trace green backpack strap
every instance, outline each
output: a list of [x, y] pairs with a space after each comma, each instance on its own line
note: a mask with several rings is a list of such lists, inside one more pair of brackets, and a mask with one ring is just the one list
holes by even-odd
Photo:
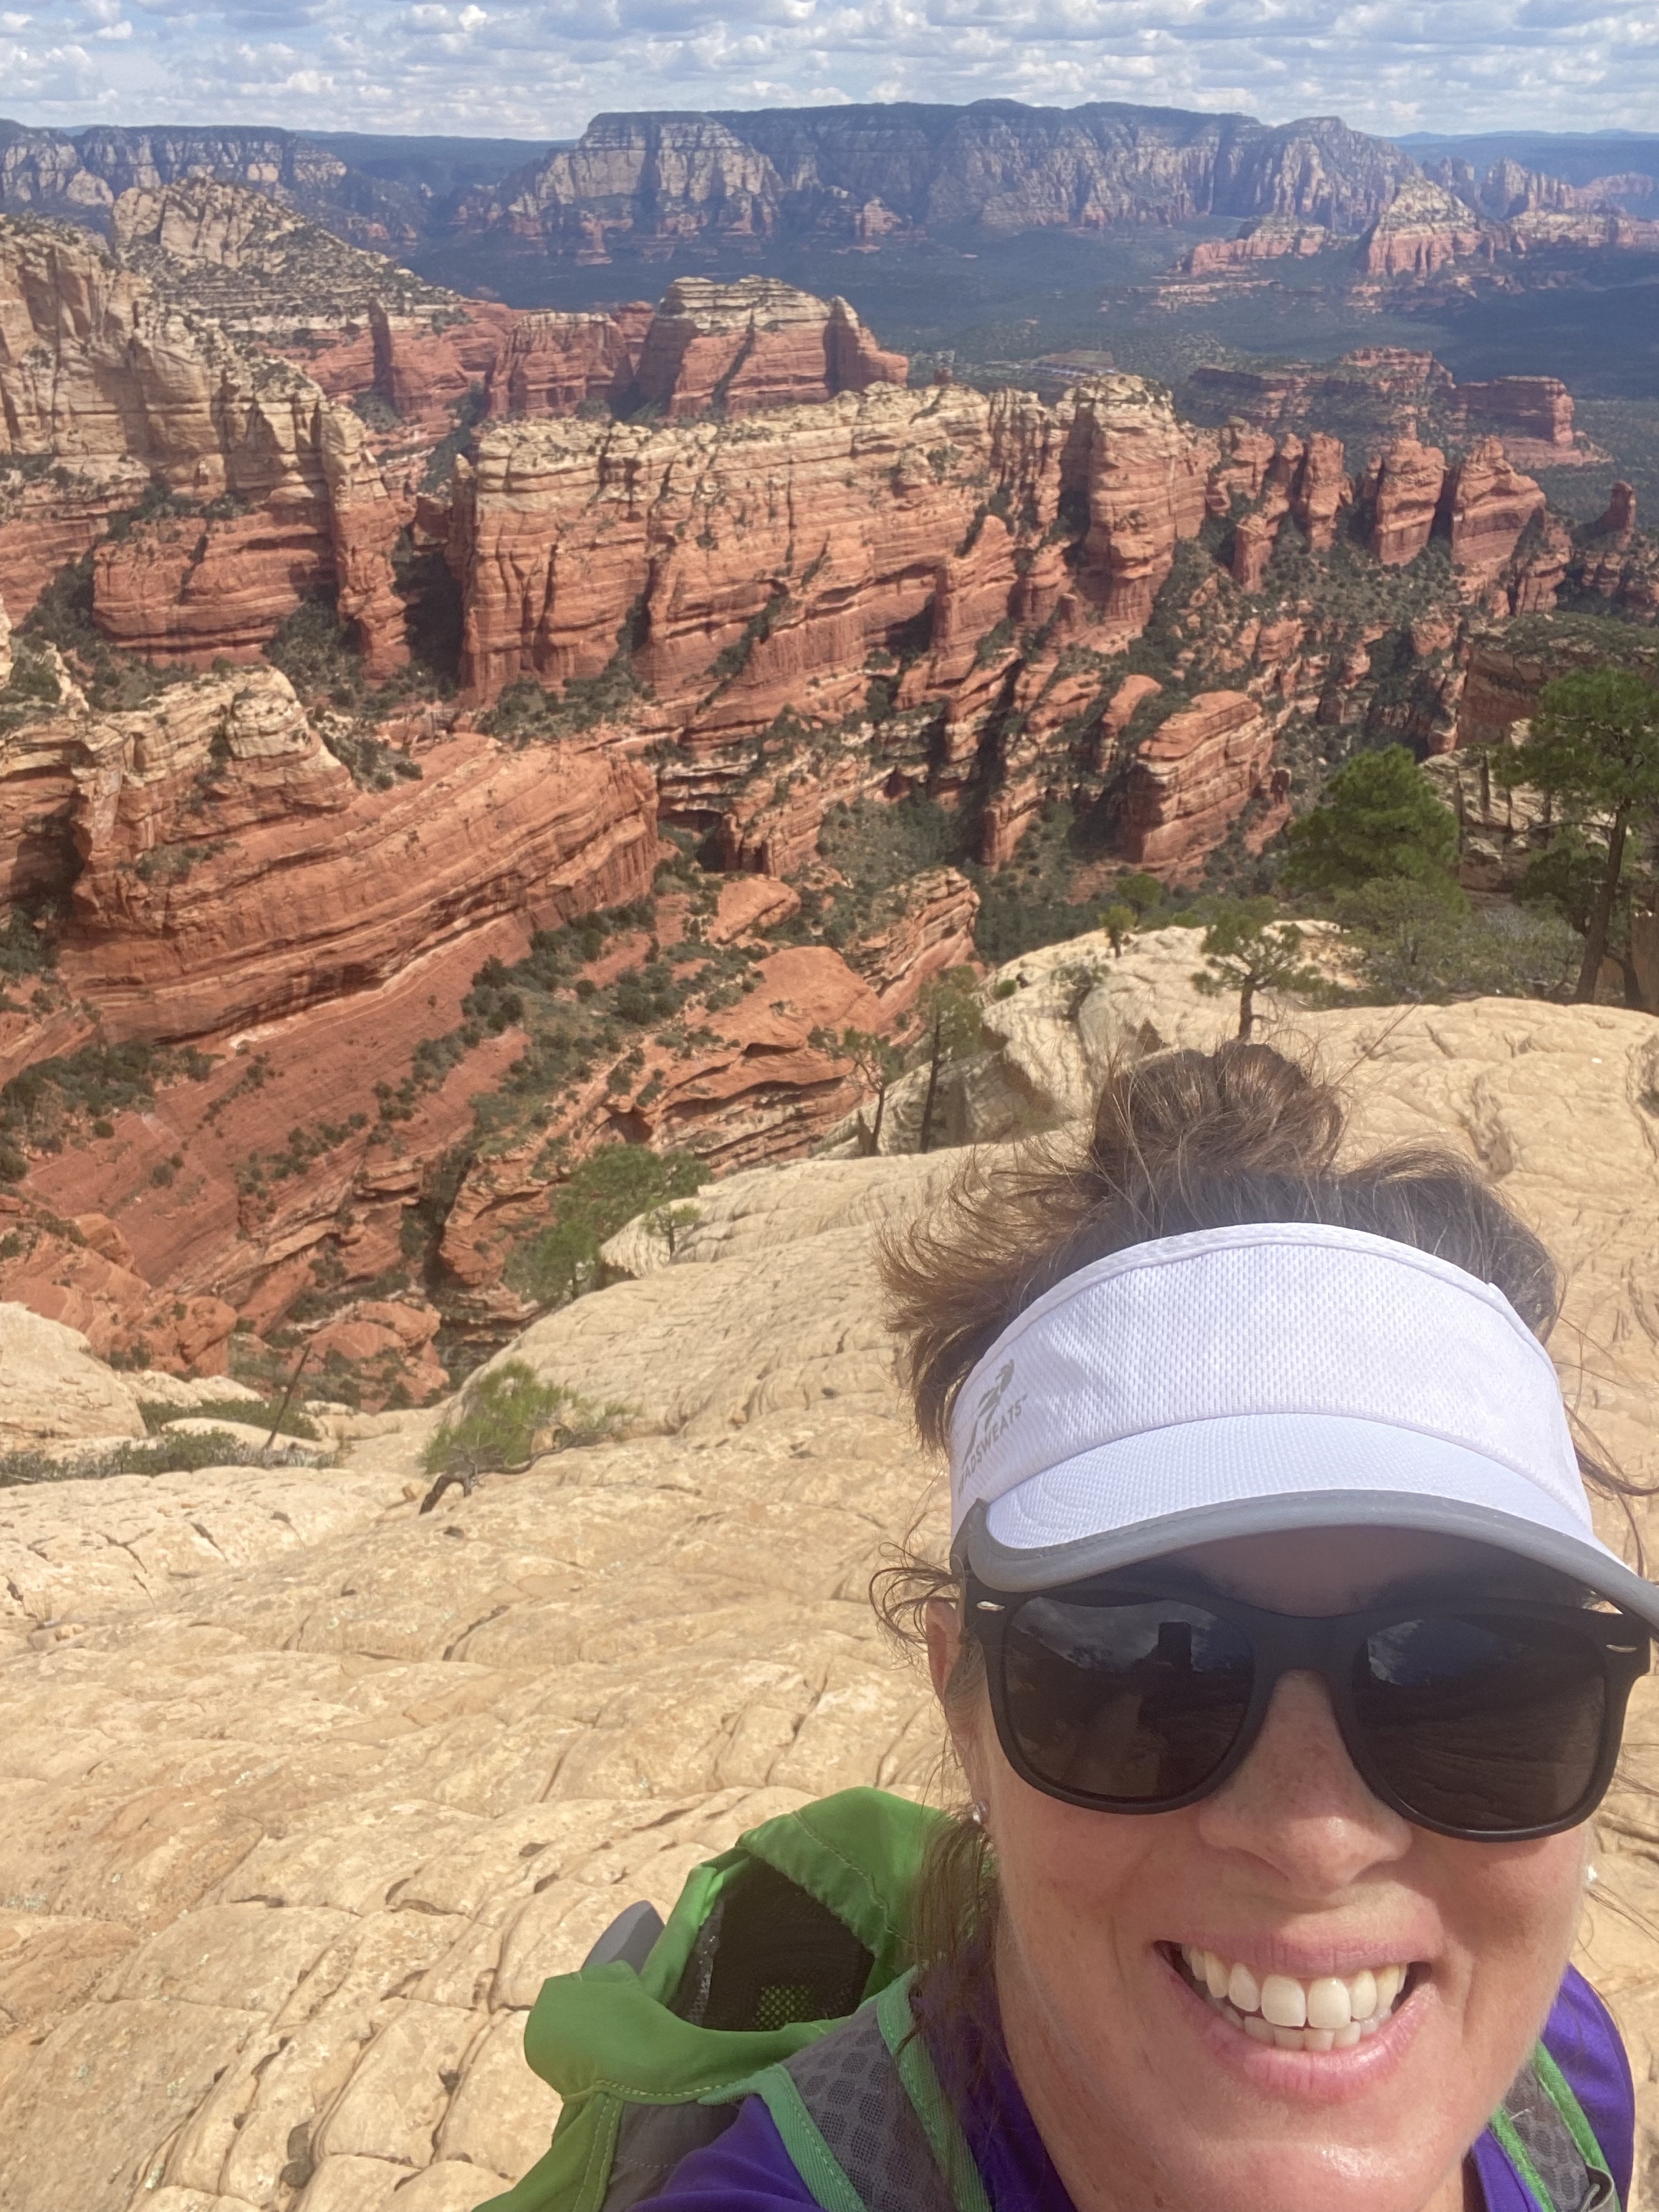
[[961, 2128], [942, 2091], [909, 2005], [913, 1974], [907, 1972], [829, 2034], [733, 2091], [763, 2097], [793, 2162], [823, 2212], [991, 2212], [988, 2197]]
[[1510, 2088], [1492, 2124], [1492, 2131], [1539, 2206], [1540, 2212], [1620, 2212], [1617, 2191], [1601, 2148], [1577, 2098], [1553, 2058], [1540, 2042]]

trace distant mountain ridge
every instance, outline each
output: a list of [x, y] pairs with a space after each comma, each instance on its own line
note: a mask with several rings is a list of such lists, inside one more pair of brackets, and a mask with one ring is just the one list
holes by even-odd
[[489, 234], [553, 258], [602, 264], [619, 255], [659, 261], [682, 249], [800, 240], [865, 246], [924, 234], [1006, 236], [1030, 229], [1103, 230], [1117, 224], [1290, 223], [1337, 239], [1360, 237], [1431, 180], [1448, 199], [1439, 228], [1458, 231], [1457, 202], [1488, 222], [1516, 210], [1648, 212], [1640, 140], [1601, 142], [1619, 170], [1582, 185], [1500, 155], [1483, 175], [1449, 140], [1411, 151], [1324, 116], [1272, 126], [1247, 116], [1097, 101], [1067, 109], [989, 99], [964, 106], [915, 103], [738, 111], [617, 112], [597, 116], [574, 143], [316, 134], [243, 127], [92, 128], [71, 134], [0, 121], [0, 211], [61, 217], [106, 232], [118, 197], [202, 178], [251, 186], [356, 246], [399, 254], [441, 239]]
[[1099, 102], [1069, 109], [1030, 107], [1009, 100], [958, 106], [908, 104], [742, 112], [613, 113], [596, 117], [575, 146], [553, 151], [489, 190], [464, 195], [453, 218], [459, 228], [499, 230], [594, 254], [620, 244], [650, 247], [700, 236], [846, 235], [868, 244], [895, 232], [974, 228], [1004, 234], [1030, 228], [1099, 228], [1118, 222], [1185, 222], [1205, 218], [1286, 215], [1343, 231], [1363, 229], [1418, 169], [1409, 155], [1328, 117], [1270, 127], [1249, 117]]

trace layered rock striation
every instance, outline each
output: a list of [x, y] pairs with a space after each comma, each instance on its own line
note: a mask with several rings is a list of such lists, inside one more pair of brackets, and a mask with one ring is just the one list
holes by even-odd
[[[1218, 690], [1199, 695], [1188, 708], [1169, 716], [1133, 756], [1124, 790], [1123, 832], [1125, 855], [1139, 866], [1194, 872], [1250, 803], [1268, 790], [1273, 732], [1258, 702], [1242, 692]], [[1288, 811], [1281, 804], [1274, 818], [1260, 828], [1264, 840]], [[1269, 795], [1281, 802], [1285, 796], [1283, 783]]]
[[[388, 791], [361, 790], [307, 720], [285, 677], [268, 667], [170, 692], [157, 709], [58, 725], [63, 803], [77, 861], [62, 960], [66, 978], [96, 1006], [106, 1034], [168, 1042], [218, 1036], [377, 988], [421, 957], [507, 915], [550, 928], [648, 889], [656, 860], [654, 789], [649, 777], [622, 757], [590, 751], [549, 762], [532, 752], [510, 753], [475, 732], [433, 745], [417, 777], [394, 779]], [[26, 732], [9, 750], [40, 799], [45, 784]]]
[[731, 417], [864, 391], [876, 384], [905, 384], [909, 368], [907, 357], [879, 349], [843, 298], [826, 302], [773, 279], [752, 276], [729, 284], [701, 278], [679, 278], [668, 289], [645, 335], [624, 403], [657, 408], [670, 421], [717, 407]]

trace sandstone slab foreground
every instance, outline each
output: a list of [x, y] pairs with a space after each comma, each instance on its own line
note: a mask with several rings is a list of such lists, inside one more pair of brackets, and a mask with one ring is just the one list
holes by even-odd
[[[0, 1518], [0, 2203], [29, 2212], [466, 2212], [538, 2157], [556, 2113], [518, 2053], [524, 2019], [544, 1975], [573, 1966], [608, 1919], [639, 1895], [667, 1907], [690, 1865], [768, 1814], [854, 1782], [926, 1790], [937, 1777], [939, 1738], [921, 1677], [883, 1648], [864, 1598], [871, 1567], [927, 1499], [931, 1482], [893, 1394], [869, 1250], [872, 1227], [920, 1203], [957, 1162], [937, 1156], [815, 1162], [735, 1176], [708, 1191], [669, 1265], [645, 1243], [635, 1277], [534, 1324], [515, 1349], [541, 1373], [636, 1408], [629, 1441], [546, 1459], [420, 1517], [418, 1455], [433, 1416], [383, 1417], [344, 1470], [232, 1471], [8, 1492]], [[1581, 1414], [1632, 1472], [1652, 1474], [1659, 1109], [1652, 1024], [1620, 1012], [1494, 1002], [1280, 1019], [1355, 1091], [1363, 1143], [1436, 1135], [1475, 1154], [1554, 1244], [1569, 1272], [1567, 1319], [1555, 1346]], [[1191, 991], [1192, 953], [1167, 932], [1115, 962], [1094, 939], [1022, 963], [1026, 984], [992, 1006], [997, 1040], [964, 1107], [968, 1131], [1066, 1122], [1115, 1044], [1208, 1041], [1227, 1009]], [[1644, 1694], [1598, 1846], [1599, 1896], [1659, 1907], [1659, 1824], [1642, 1782], [1659, 1771], [1659, 1718]], [[1626, 2020], [1655, 2157], [1659, 1943], [1599, 1903], [1585, 1923], [1585, 1960]]]

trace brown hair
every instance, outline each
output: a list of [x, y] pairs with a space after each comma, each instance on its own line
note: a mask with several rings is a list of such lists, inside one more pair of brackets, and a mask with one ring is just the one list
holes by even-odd
[[[953, 1400], [971, 1369], [1010, 1322], [1054, 1284], [1094, 1261], [1154, 1238], [1250, 1222], [1315, 1222], [1367, 1231], [1432, 1253], [1500, 1290], [1533, 1334], [1545, 1341], [1559, 1312], [1559, 1276], [1544, 1245], [1464, 1159], [1434, 1146], [1398, 1147], [1348, 1168], [1337, 1164], [1346, 1116], [1338, 1091], [1272, 1048], [1235, 1040], [1209, 1053], [1180, 1050], [1118, 1066], [1107, 1078], [1082, 1152], [1039, 1148], [988, 1172], [972, 1162], [939, 1206], [885, 1243], [881, 1261], [902, 1369], [923, 1440], [944, 1449]], [[933, 1972], [976, 1972], [987, 1960], [995, 1911], [994, 1874], [979, 1828], [959, 1813], [924, 1869], [915, 1905], [916, 1956]], [[919, 1554], [912, 1540], [872, 1585], [883, 1622], [908, 1644], [923, 1642], [927, 1604], [962, 1599], [953, 1572]], [[957, 1708], [977, 1694], [981, 1670], [977, 1644], [965, 1638], [945, 1702]], [[1640, 1490], [1581, 1447], [1578, 1456], [1587, 1485], [1624, 1503]]]

